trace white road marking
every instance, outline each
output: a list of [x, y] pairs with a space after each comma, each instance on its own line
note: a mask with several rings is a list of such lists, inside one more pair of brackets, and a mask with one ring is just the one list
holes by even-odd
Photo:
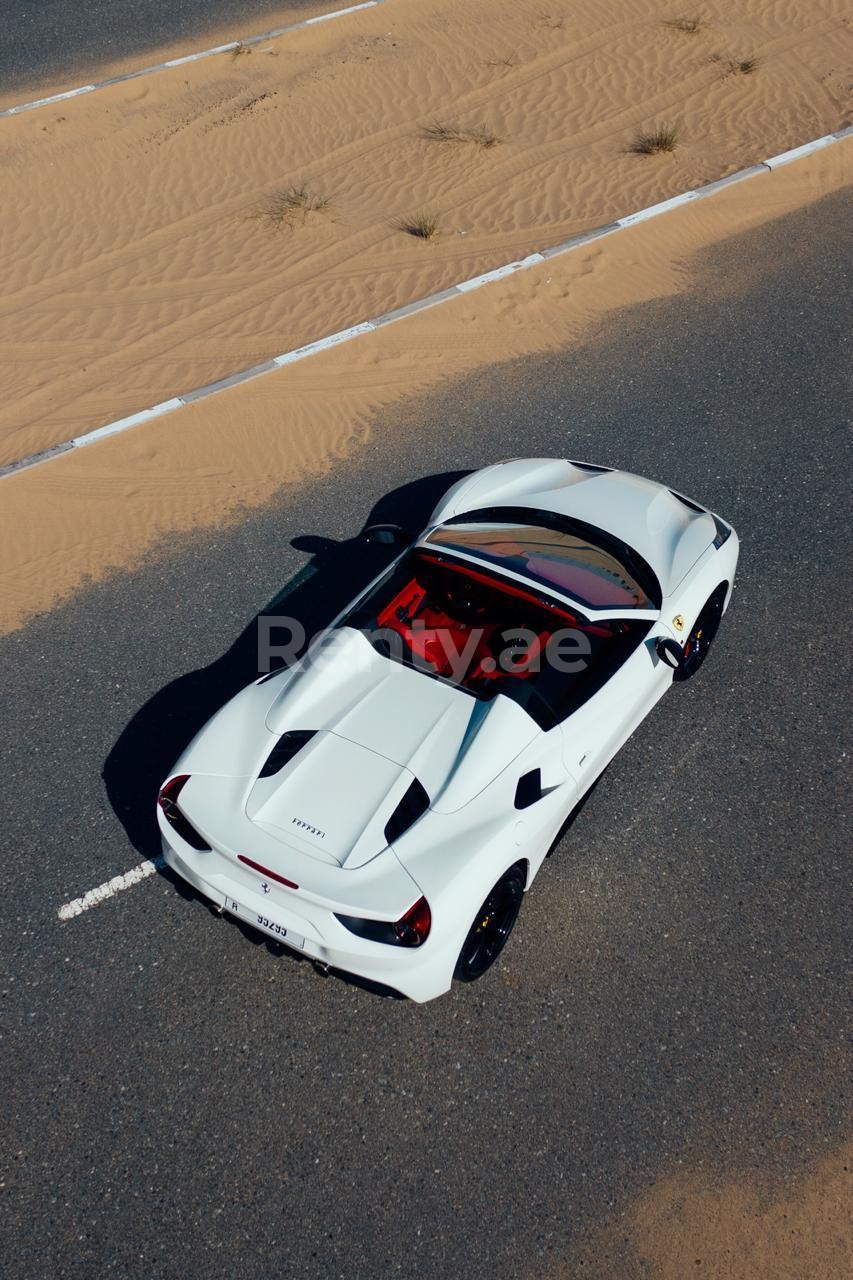
[[149, 877], [165, 865], [165, 859], [160, 856], [152, 860], [145, 860], [124, 874], [115, 877], [88, 891], [82, 896], [65, 903], [58, 910], [58, 919], [69, 920], [110, 899], [123, 890], [130, 888]]

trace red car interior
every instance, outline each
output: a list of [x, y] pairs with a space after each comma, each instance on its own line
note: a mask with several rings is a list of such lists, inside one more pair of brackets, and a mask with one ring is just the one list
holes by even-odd
[[[431, 667], [437, 675], [448, 677], [454, 674], [454, 665], [464, 660], [463, 687], [497, 679], [526, 679], [539, 665], [537, 660], [555, 631], [570, 627], [605, 640], [613, 634], [610, 624], [595, 624], [580, 618], [563, 606], [545, 607], [537, 597], [520, 586], [480, 572], [476, 568], [419, 552], [413, 558], [413, 574], [376, 616], [376, 624], [399, 635], [411, 653]], [[504, 639], [504, 632], [520, 629], [536, 634], [533, 643], [520, 642], [516, 648]]]

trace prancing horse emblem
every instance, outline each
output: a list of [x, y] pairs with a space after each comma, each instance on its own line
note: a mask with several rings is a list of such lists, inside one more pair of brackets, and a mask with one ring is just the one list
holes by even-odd
[[267, 882], [263, 882], [261, 887], [264, 894], [268, 894], [270, 891], [270, 887]]
[[678, 613], [673, 619], [673, 624], [676, 629], [680, 631], [684, 629], [684, 619], [682, 615]]

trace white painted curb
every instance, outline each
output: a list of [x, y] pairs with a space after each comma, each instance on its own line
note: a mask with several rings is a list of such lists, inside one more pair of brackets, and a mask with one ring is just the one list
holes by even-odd
[[273, 364], [278, 367], [293, 363], [321, 351], [338, 345], [362, 334], [372, 331], [375, 327], [374, 322], [366, 321], [323, 338], [307, 345], [273, 358]]
[[71, 439], [70, 443], [72, 447], [79, 448], [88, 445], [95, 441], [117, 433], [182, 407], [183, 402], [178, 396], [157, 405], [121, 419], [115, 421]]
[[[853, 135], [853, 125], [847, 127], [732, 174], [625, 216], [614, 222], [580, 233], [566, 241], [447, 288], [372, 319], [365, 321], [296, 349], [273, 357], [262, 363], [187, 392], [1, 467], [0, 478], [18, 473], [75, 448], [79, 448], [169, 413], [197, 400], [253, 379], [370, 332], [380, 327], [474, 290], [636, 224], [667, 213], [691, 201], [709, 196], [724, 188], [770, 171]], [[370, 0], [357, 8], [369, 7], [384, 0]]]
[[819, 150], [837, 141], [835, 134], [829, 134], [773, 157], [764, 161], [769, 170], [773, 170]]
[[194, 62], [232, 50], [238, 47], [251, 47], [263, 42], [298, 30], [376, 7], [388, 0], [364, 0], [346, 8], [319, 15], [248, 37], [132, 71], [40, 99], [22, 103], [0, 110], [0, 118], [18, 115], [36, 108], [57, 103], [100, 89], [168, 69]]
[[515, 272], [544, 261], [545, 260], [541, 252], [537, 252], [522, 260], [513, 262], [497, 268], [477, 277], [458, 283], [454, 286], [460, 292], [466, 292], [476, 290], [484, 285], [507, 277]]
[[696, 193], [693, 189], [626, 216], [618, 220], [618, 226], [625, 227], [656, 217], [688, 202], [693, 199]]

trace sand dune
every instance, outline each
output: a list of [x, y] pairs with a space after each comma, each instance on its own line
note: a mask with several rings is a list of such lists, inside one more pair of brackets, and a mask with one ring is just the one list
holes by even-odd
[[467, 295], [158, 420], [0, 482], [0, 630], [11, 630], [92, 579], [173, 548], [175, 535], [237, 519], [246, 507], [267, 501], [282, 486], [299, 484], [328, 470], [367, 439], [378, 411], [497, 361], [566, 346], [586, 334], [609, 310], [677, 292], [696, 282], [697, 264], [703, 247], [781, 215], [852, 182], [853, 140], [846, 140], [797, 163], [739, 185]]
[[[223, 55], [0, 122], [0, 163], [4, 172], [0, 242], [0, 344], [5, 392], [0, 410], [0, 463], [10, 461], [395, 306], [837, 127], [846, 122], [851, 41], [844, 0], [709, 0], [701, 6], [705, 25], [693, 35], [663, 24], [680, 7], [666, 0], [481, 0], [393, 0], [386, 6], [272, 41], [266, 51]], [[327, 211], [295, 214], [289, 227], [263, 215], [271, 199], [292, 184], [331, 201]], [[665, 121], [679, 125], [679, 146], [673, 154], [640, 157], [629, 150], [638, 130]], [[502, 140], [494, 146], [428, 140], [422, 129], [434, 119], [493, 130]], [[426, 244], [399, 230], [398, 221], [421, 208], [437, 212], [440, 234]], [[753, 57], [759, 64], [747, 75], [735, 67]]]

